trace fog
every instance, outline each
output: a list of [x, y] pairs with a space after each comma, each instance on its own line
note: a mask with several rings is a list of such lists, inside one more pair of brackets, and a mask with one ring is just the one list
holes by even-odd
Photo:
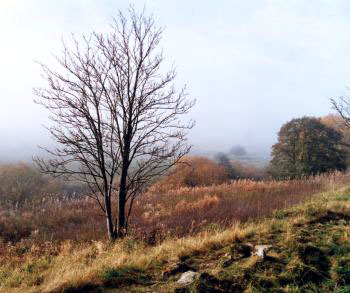
[[[157, 25], [165, 27], [162, 46], [168, 64], [175, 64], [178, 72], [177, 84], [180, 88], [185, 83], [191, 97], [198, 101], [189, 116], [197, 121], [189, 137], [194, 146], [194, 151], [200, 153], [230, 150], [231, 145], [240, 144], [255, 152], [269, 153], [269, 149], [276, 140], [278, 130], [287, 120], [305, 115], [316, 116], [326, 115], [332, 111], [329, 98], [342, 95], [350, 84], [350, 7], [348, 1], [327, 0], [309, 1], [275, 1], [269, 0], [243, 1], [191, 1], [153, 1], [133, 1], [137, 10], [146, 7], [146, 12], [154, 15]], [[23, 160], [40, 153], [36, 145], [52, 145], [48, 132], [41, 126], [48, 123], [47, 112], [33, 102], [33, 88], [43, 85], [39, 67], [35, 60], [48, 64], [54, 64], [51, 53], [59, 54], [61, 39], [69, 39], [72, 32], [76, 35], [87, 34], [94, 30], [102, 32], [108, 31], [111, 18], [117, 16], [118, 10], [126, 11], [129, 1], [99, 0], [1, 0], [0, 5], [0, 33], [1, 37], [0, 56], [0, 160]]]

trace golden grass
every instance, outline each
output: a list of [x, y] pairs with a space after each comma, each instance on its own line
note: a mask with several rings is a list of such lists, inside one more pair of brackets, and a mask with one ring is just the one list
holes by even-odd
[[[26, 282], [19, 287], [11, 289], [18, 292], [25, 290], [35, 292], [39, 290], [43, 292], [49, 292], [58, 288], [77, 287], [82, 284], [89, 282], [98, 282], [101, 274], [106, 268], [111, 267], [115, 268], [124, 267], [138, 267], [146, 270], [165, 262], [176, 262], [180, 256], [195, 252], [203, 252], [218, 244], [223, 245], [230, 243], [238, 239], [243, 238], [249, 233], [253, 233], [256, 228], [252, 226], [243, 228], [240, 224], [236, 224], [232, 228], [219, 233], [204, 233], [199, 236], [178, 239], [174, 240], [170, 239], [155, 247], [145, 247], [143, 243], [136, 243], [132, 250], [124, 249], [128, 238], [111, 245], [104, 242], [94, 242], [93, 244], [77, 245], [73, 245], [69, 242], [61, 244], [60, 250], [60, 254], [53, 259], [49, 268], [42, 272], [45, 281], [42, 285], [35, 288], [28, 288]], [[23, 265], [11, 271], [12, 275], [0, 288], [5, 292], [11, 288], [7, 286], [13, 284], [13, 280], [21, 276]], [[33, 261], [29, 255], [26, 263]]]
[[[45, 292], [60, 291], [72, 287], [78, 287], [88, 283], [101, 284], [101, 275], [109, 268], [119, 269], [131, 267], [153, 272], [177, 262], [182, 255], [205, 253], [216, 247], [224, 247], [240, 239], [245, 240], [253, 235], [257, 241], [263, 241], [275, 226], [285, 229], [285, 243], [295, 241], [292, 226], [305, 223], [308, 214], [318, 213], [326, 208], [340, 209], [339, 203], [327, 200], [336, 194], [336, 190], [350, 182], [350, 174], [336, 174], [318, 176], [303, 180], [279, 181], [263, 181], [241, 180], [223, 184], [203, 187], [168, 189], [155, 186], [136, 203], [132, 225], [132, 234], [128, 237], [112, 244], [105, 240], [95, 240], [104, 233], [104, 220], [97, 216], [98, 210], [92, 201], [87, 200], [46, 203], [44, 207], [19, 213], [2, 211], [0, 224], [11, 231], [16, 231], [19, 226], [29, 227], [30, 237], [10, 246], [4, 241], [0, 246], [0, 292]], [[161, 226], [162, 240], [155, 246], [149, 246], [146, 241], [141, 241], [137, 233], [138, 229], [147, 231], [146, 227], [156, 228]], [[318, 198], [295, 208], [287, 210], [283, 209], [311, 198]], [[350, 236], [350, 230], [344, 230], [342, 238], [345, 242]], [[41, 235], [42, 231], [34, 231], [46, 228], [47, 238], [35, 238]], [[100, 228], [100, 232], [92, 234], [91, 230], [92, 224]], [[277, 210], [273, 218], [263, 219]], [[61, 241], [47, 241], [55, 237]], [[50, 227], [58, 231], [52, 232]], [[73, 233], [77, 238], [72, 237]]]
[[[266, 219], [257, 220], [244, 223], [235, 223], [226, 230], [206, 231], [196, 235], [178, 239], [167, 239], [157, 246], [148, 246], [143, 242], [128, 238], [118, 241], [113, 244], [103, 241], [94, 241], [90, 243], [78, 243], [71, 241], [65, 241], [54, 248], [47, 244], [46, 250], [42, 247], [34, 246], [21, 256], [22, 264], [14, 262], [2, 263], [0, 270], [0, 292], [47, 292], [60, 291], [72, 287], [78, 287], [88, 283], [101, 284], [101, 276], [106, 269], [111, 268], [117, 269], [130, 267], [139, 268], [146, 271], [160, 271], [165, 267], [177, 262], [180, 257], [186, 255], [206, 253], [214, 249], [227, 246], [239, 240], [244, 240], [253, 237], [259, 242], [264, 240], [271, 231], [281, 229], [286, 231], [284, 242], [293, 241], [293, 235], [292, 226], [305, 223], [309, 215], [320, 213], [327, 209], [336, 209], [340, 211], [349, 207], [341, 207], [338, 202], [330, 200], [345, 190], [335, 191], [314, 195], [314, 199], [304, 204], [288, 210], [283, 210]], [[350, 231], [346, 230], [344, 234], [344, 241], [348, 240]], [[247, 263], [246, 266], [253, 266], [255, 263]], [[28, 270], [29, 266], [34, 268], [32, 272]], [[39, 276], [43, 283], [37, 282]], [[36, 250], [41, 250], [39, 257]]]

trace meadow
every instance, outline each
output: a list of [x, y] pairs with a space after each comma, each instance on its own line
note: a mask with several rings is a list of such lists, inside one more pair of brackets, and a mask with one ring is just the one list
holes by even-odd
[[[246, 179], [229, 180], [221, 168], [209, 160], [201, 158], [193, 158], [192, 168], [180, 167], [156, 182], [136, 200], [130, 220], [128, 236], [113, 243], [107, 239], [105, 231], [105, 219], [95, 201], [86, 195], [64, 196], [47, 192], [17, 205], [2, 205], [0, 213], [0, 292], [149, 292], [145, 289], [152, 285], [160, 292], [173, 292], [176, 288], [175, 278], [164, 282], [161, 276], [163, 271], [172, 266], [184, 255], [191, 254], [191, 259], [201, 268], [206, 263], [210, 263], [216, 268], [210, 273], [216, 273], [218, 264], [213, 259], [222, 257], [222, 251], [236, 241], [241, 241], [253, 233], [257, 243], [263, 239], [268, 242], [271, 226], [271, 216], [287, 225], [290, 220], [286, 209], [301, 205], [303, 212], [305, 203], [316, 201], [321, 204], [325, 194], [332, 196], [350, 183], [350, 173], [336, 172], [302, 179], [278, 181], [269, 179], [262, 180]], [[245, 289], [258, 286], [250, 283], [249, 278], [244, 281]], [[308, 204], [307, 213], [318, 212]]]
[[[0, 263], [0, 292], [173, 292], [178, 289], [177, 276], [164, 277], [166, 272], [177, 266], [178, 262], [185, 260], [187, 264], [202, 272], [202, 277], [183, 292], [200, 292], [216, 288], [217, 292], [259, 292], [273, 290], [280, 292], [299, 292], [303, 290], [323, 292], [330, 292], [337, 288], [339, 292], [347, 292], [349, 264], [346, 254], [349, 249], [349, 230], [347, 224], [350, 218], [349, 189], [341, 186], [349, 183], [349, 176], [345, 173], [336, 175], [316, 177], [309, 181], [294, 182], [289, 185], [275, 182], [268, 183], [245, 184], [246, 195], [250, 200], [245, 203], [260, 202], [253, 197], [260, 197], [252, 187], [260, 186], [265, 195], [264, 199], [274, 197], [279, 198], [287, 190], [289, 200], [282, 201], [281, 209], [272, 212], [272, 208], [260, 210], [260, 218], [251, 218], [243, 223], [236, 219], [230, 224], [226, 223], [226, 228], [218, 226], [207, 226], [199, 232], [189, 231], [185, 237], [166, 237], [158, 243], [150, 243], [135, 239], [132, 235], [113, 243], [103, 240], [77, 241], [69, 240], [37, 242], [29, 244], [22, 241], [14, 245], [2, 245]], [[256, 257], [240, 260], [227, 264], [233, 251], [244, 242], [259, 244], [271, 244], [273, 248], [267, 261], [261, 262]], [[200, 191], [221, 190], [222, 199], [226, 193], [224, 188], [237, 186], [238, 182], [214, 187], [194, 188], [190, 194], [194, 197]], [[305, 256], [304, 251], [311, 252], [311, 260]], [[297, 193], [288, 192], [288, 188], [294, 187]], [[282, 208], [290, 204], [294, 206], [287, 209]], [[305, 201], [296, 205], [297, 201]], [[197, 202], [197, 206], [205, 207]]]
[[[168, 237], [181, 237], [191, 235], [207, 230], [227, 227], [236, 222], [244, 222], [251, 219], [263, 217], [278, 209], [282, 209], [301, 202], [309, 198], [314, 193], [325, 191], [337, 186], [350, 182], [350, 174], [341, 172], [313, 177], [307, 179], [280, 181], [269, 180], [257, 181], [250, 179], [243, 179], [206, 186], [184, 187], [176, 187], [166, 184], [156, 184], [138, 198], [134, 204], [129, 225], [129, 234], [136, 239], [143, 240], [149, 243], [158, 243]], [[105, 218], [95, 200], [83, 195], [78, 198], [60, 197], [50, 194], [25, 203], [19, 208], [3, 208], [0, 212], [0, 238], [2, 243], [25, 244], [40, 243], [48, 241], [57, 242], [72, 240], [80, 242], [105, 239]]]

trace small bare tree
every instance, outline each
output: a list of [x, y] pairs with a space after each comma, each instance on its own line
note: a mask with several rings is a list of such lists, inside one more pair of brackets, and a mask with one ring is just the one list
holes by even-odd
[[[91, 195], [97, 202], [103, 211], [106, 218], [108, 235], [112, 239], [123, 236], [126, 232], [127, 225], [135, 198], [141, 193], [153, 179], [166, 171], [190, 150], [186, 137], [187, 131], [193, 127], [193, 121], [183, 122], [182, 116], [188, 113], [195, 101], [188, 99], [184, 89], [176, 91], [173, 82], [177, 72], [173, 69], [164, 73], [161, 67], [163, 60], [162, 52], [158, 49], [161, 38], [162, 30], [155, 26], [153, 17], [146, 17], [144, 13], [138, 14], [132, 7], [127, 18], [120, 11], [118, 19], [114, 19], [111, 32], [107, 34], [94, 32], [88, 37], [84, 36], [80, 43], [73, 35], [74, 49], [68, 49], [64, 42], [62, 57], [55, 56], [61, 70], [54, 70], [41, 63], [43, 74], [48, 83], [47, 87], [34, 90], [37, 97], [35, 101], [45, 107], [51, 113], [50, 118], [53, 122], [52, 126], [47, 127], [52, 137], [60, 146], [52, 150], [44, 148], [53, 158], [48, 160], [34, 158], [37, 164], [43, 172], [56, 176], [64, 176], [68, 179], [78, 180], [88, 185], [91, 191]], [[116, 205], [114, 210], [112, 196], [116, 196]]]
[[341, 117], [343, 121], [345, 126], [348, 128], [350, 128], [350, 97], [346, 96], [342, 96], [337, 99], [331, 99], [331, 102], [333, 106], [333, 109], [336, 110]]

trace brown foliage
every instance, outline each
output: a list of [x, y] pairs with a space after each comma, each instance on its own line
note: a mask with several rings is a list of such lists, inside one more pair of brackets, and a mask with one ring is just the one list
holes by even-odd
[[207, 186], [224, 183], [230, 179], [227, 173], [224, 168], [208, 158], [196, 156], [187, 156], [182, 159], [179, 163], [177, 163], [173, 170], [156, 185], [162, 189], [186, 187]]
[[350, 130], [349, 126], [345, 123], [342, 117], [338, 114], [330, 114], [319, 118], [321, 123], [322, 123], [327, 126], [332, 128], [339, 132], [343, 135], [342, 141], [349, 152], [350, 140]]
[[[350, 173], [336, 173], [334, 174], [318, 176], [307, 179], [280, 181], [267, 181], [239, 180], [211, 186], [171, 188], [168, 184], [168, 189], [155, 186], [135, 202], [130, 225], [131, 237], [143, 239], [148, 243], [156, 243], [167, 237], [179, 237], [210, 229], [224, 228], [236, 221], [245, 221], [255, 218], [270, 215], [273, 211], [287, 207], [300, 202], [319, 192], [350, 182]], [[4, 209], [0, 210], [0, 238], [4, 243], [11, 241], [31, 244], [65, 240], [90, 241], [104, 238], [105, 219], [92, 199], [56, 199], [49, 197], [29, 204], [22, 209], [14, 211]]]

